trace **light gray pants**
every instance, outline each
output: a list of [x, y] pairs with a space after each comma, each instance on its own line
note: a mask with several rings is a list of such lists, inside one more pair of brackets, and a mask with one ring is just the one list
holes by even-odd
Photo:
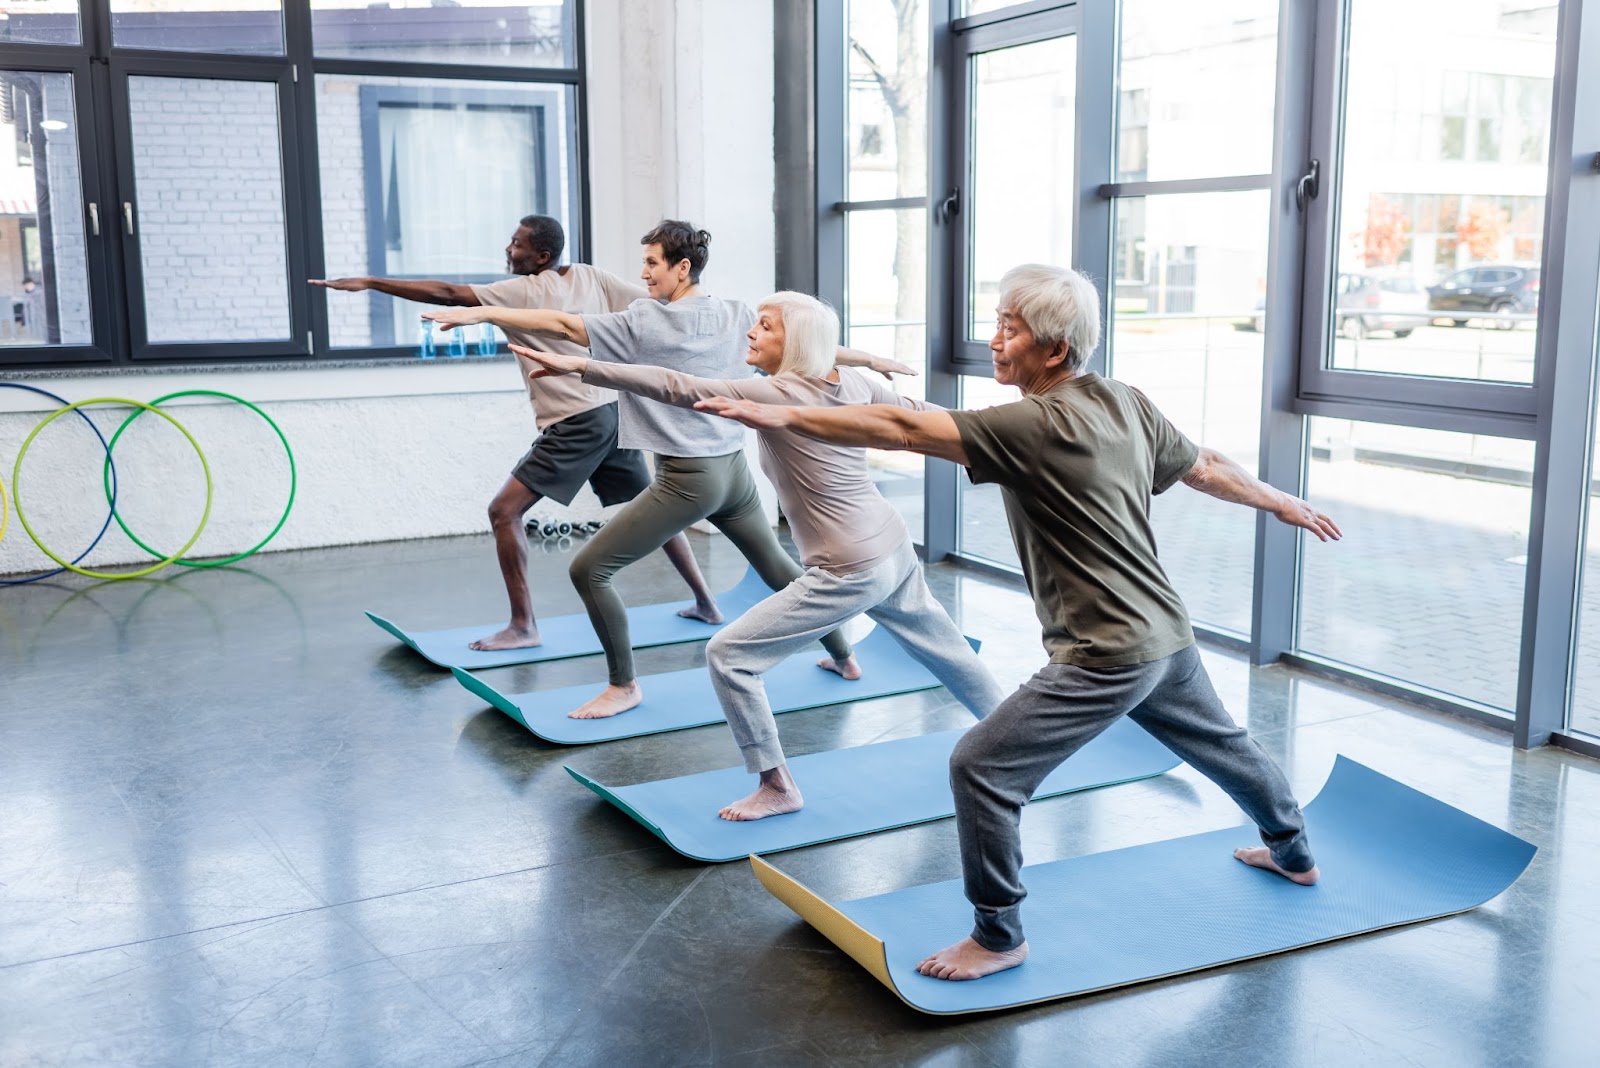
[[974, 940], [991, 951], [1009, 951], [1024, 942], [1019, 907], [1026, 894], [1020, 878], [1022, 861], [1019, 828], [1021, 807], [1049, 773], [1124, 713], [1226, 792], [1257, 825], [1277, 864], [1288, 872], [1303, 872], [1314, 866], [1300, 809], [1281, 770], [1226, 711], [1211, 684], [1194, 645], [1160, 660], [1131, 666], [1098, 669], [1048, 664], [961, 739], [952, 755], [950, 767], [966, 894], [975, 907]]
[[998, 706], [1005, 695], [926, 584], [919, 562], [908, 541], [887, 559], [874, 566], [843, 577], [818, 568], [808, 568], [803, 575], [726, 626], [711, 639], [706, 651], [712, 681], [748, 771], [760, 773], [783, 765], [785, 759], [760, 675], [862, 612], [888, 630], [914, 659], [930, 670], [974, 715], [982, 718]]

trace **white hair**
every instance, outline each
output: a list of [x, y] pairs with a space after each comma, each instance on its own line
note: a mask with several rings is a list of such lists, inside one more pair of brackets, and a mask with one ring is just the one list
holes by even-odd
[[1100, 334], [1100, 301], [1095, 287], [1085, 275], [1073, 269], [1039, 264], [1024, 264], [1008, 271], [1001, 279], [999, 306], [1023, 321], [1039, 344], [1048, 347], [1065, 340], [1068, 349], [1064, 367], [1072, 371], [1080, 370], [1098, 345]]
[[828, 304], [812, 296], [793, 291], [778, 291], [760, 301], [758, 310], [774, 310], [781, 316], [784, 333], [783, 351], [778, 373], [789, 372], [815, 377], [825, 377], [835, 365], [840, 327], [838, 316]]

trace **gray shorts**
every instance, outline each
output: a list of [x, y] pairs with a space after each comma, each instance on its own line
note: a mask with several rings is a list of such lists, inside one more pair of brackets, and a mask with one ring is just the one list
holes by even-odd
[[567, 417], [547, 427], [512, 471], [513, 477], [534, 493], [568, 506], [587, 481], [603, 505], [610, 506], [632, 500], [652, 482], [642, 452], [617, 447], [618, 405], [614, 402]]

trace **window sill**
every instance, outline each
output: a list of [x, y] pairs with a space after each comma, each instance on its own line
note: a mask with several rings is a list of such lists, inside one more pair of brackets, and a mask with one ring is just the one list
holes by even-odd
[[[37, 384], [76, 401], [86, 396], [132, 394], [136, 399], [189, 389], [214, 389], [237, 394], [255, 402], [296, 401], [474, 393], [521, 393], [515, 358], [507, 354], [493, 357], [435, 358], [387, 357], [230, 363], [132, 365], [0, 371], [0, 378]], [[0, 411], [45, 411], [55, 407], [49, 400], [21, 390], [0, 390]]]

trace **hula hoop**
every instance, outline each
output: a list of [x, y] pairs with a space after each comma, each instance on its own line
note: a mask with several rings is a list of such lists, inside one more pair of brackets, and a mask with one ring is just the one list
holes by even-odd
[[[88, 547], [73, 560], [73, 564], [81, 562], [95, 549], [108, 531], [115, 513], [115, 469], [112, 463], [113, 491], [108, 512], [100, 530]], [[63, 406], [69, 403], [65, 398], [43, 389], [22, 383], [0, 382], [0, 388], [10, 388], [28, 391], [45, 397]], [[0, 586], [28, 584], [44, 580], [63, 573], [68, 568], [64, 566], [22, 579], [0, 579]], [[109, 447], [104, 436], [94, 422], [81, 410], [76, 413], [88, 425], [107, 452], [109, 462]]]
[[[12, 491], [19, 522], [38, 548], [63, 568], [88, 577], [113, 581], [137, 578], [150, 574], [174, 562], [191, 548], [202, 534], [209, 518], [213, 495], [212, 477], [204, 453], [188, 430], [167, 413], [148, 404], [126, 398], [100, 397], [73, 403], [49, 415], [33, 429], [22, 444], [13, 467]], [[134, 407], [155, 412], [179, 430], [193, 447], [205, 473], [207, 494], [205, 506], [199, 525], [187, 543], [177, 552], [144, 569], [125, 573], [110, 573], [81, 568], [62, 559], [43, 544], [28, 522], [22, 504], [20, 470], [27, 451], [41, 431], [56, 419], [70, 411], [78, 411], [84, 406], [107, 403]]]
[[[289, 517], [295, 501], [297, 482], [297, 475], [294, 455], [282, 430], [266, 413], [253, 403], [232, 394], [206, 389], [190, 389], [167, 394], [150, 402], [150, 408], [136, 410], [125, 420], [110, 439], [103, 476], [108, 502], [113, 498], [112, 453], [123, 432], [146, 410], [153, 410], [164, 402], [186, 396], [209, 396], [222, 398], [244, 405], [263, 419], [278, 437], [284, 448], [289, 463], [290, 481], [288, 501], [279, 519], [268, 535], [251, 548], [232, 556], [206, 561], [173, 560], [180, 566], [194, 568], [210, 568], [226, 566], [249, 557], [264, 547], [279, 533]], [[118, 526], [136, 546], [155, 557], [161, 557], [163, 553], [148, 546], [131, 531], [120, 515], [113, 509], [113, 515]]]
[[9, 500], [7, 496], [4, 480], [0, 478], [0, 542], [3, 542], [8, 527], [9, 517]]

